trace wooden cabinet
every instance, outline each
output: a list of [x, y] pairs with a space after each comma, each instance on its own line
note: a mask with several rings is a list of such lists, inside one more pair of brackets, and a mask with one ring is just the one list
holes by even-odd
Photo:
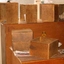
[[[6, 64], [12, 64], [13, 60], [12, 58], [13, 58], [13, 54], [12, 51], [10, 50], [10, 47], [12, 46], [12, 30], [21, 30], [21, 29], [27, 29], [27, 28], [30, 28], [33, 31], [33, 37], [35, 38], [35, 37], [40, 37], [43, 31], [45, 31], [46, 32], [47, 37], [56, 38], [56, 39], [59, 39], [59, 40], [62, 43], [62, 47], [61, 48], [64, 48], [64, 28], [63, 27], [64, 27], [64, 22], [48, 22], [48, 23], [47, 22], [46, 23], [33, 23], [33, 24], [2, 24], [2, 29], [1, 30], [2, 30], [2, 37], [1, 40], [2, 40], [2, 45], [3, 45], [3, 55], [5, 56], [5, 60], [3, 56], [3, 61], [5, 61], [5, 63], [4, 64], [6, 63]], [[50, 59], [50, 60], [41, 60], [40, 62], [38, 59], [37, 61], [29, 62], [28, 60], [27, 62], [23, 62], [23, 64], [64, 64], [64, 57], [62, 56], [63, 58], [56, 59], [56, 58], [55, 59]], [[21, 60], [21, 63], [18, 63], [21, 64], [22, 63], [22, 60]], [[4, 50], [6, 51], [4, 52]], [[5, 46], [4, 45], [5, 45]], [[4, 54], [5, 53], [5, 54]], [[17, 59], [18, 60], [18, 59]], [[15, 61], [16, 62], [16, 61]], [[17, 63], [16, 64], [17, 64]]]
[[14, 23], [18, 23], [18, 3], [0, 3], [0, 12], [1, 10], [0, 15], [0, 20], [3, 20], [3, 23], [12, 23], [10, 24]]

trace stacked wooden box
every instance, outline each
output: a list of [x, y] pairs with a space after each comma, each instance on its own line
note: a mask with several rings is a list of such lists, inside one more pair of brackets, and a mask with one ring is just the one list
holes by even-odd
[[40, 7], [40, 18], [41, 18], [43, 22], [51, 22], [60, 21], [64, 21], [64, 4], [41, 4]]
[[36, 23], [37, 21], [37, 5], [22, 5], [21, 3], [20, 8], [20, 21], [23, 22], [21, 21], [26, 21], [28, 23]]
[[13, 45], [13, 50], [16, 51], [16, 50], [19, 51], [29, 51], [30, 44], [30, 40], [31, 41], [33, 37], [33, 33], [31, 29], [23, 29], [19, 30], [13, 30], [12, 33], [12, 45], [13, 43], [12, 47]]
[[55, 20], [55, 5], [53, 4], [41, 4], [40, 7], [40, 16], [43, 22], [54, 22]]
[[[62, 15], [64, 11], [64, 4], [40, 4], [40, 18], [42, 21], [43, 22], [50, 22], [63, 21], [63, 16]], [[22, 21], [26, 21], [28, 23], [33, 23], [37, 22], [37, 5], [20, 5], [20, 20]], [[25, 16], [24, 17], [24, 15], [25, 15]]]
[[18, 23], [18, 3], [0, 3], [0, 12], [1, 10], [0, 15], [0, 20], [3, 20], [4, 23]]

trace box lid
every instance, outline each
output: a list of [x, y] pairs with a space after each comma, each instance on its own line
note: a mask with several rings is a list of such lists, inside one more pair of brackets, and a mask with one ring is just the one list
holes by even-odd
[[52, 43], [56, 41], [60, 41], [57, 39], [45, 37], [39, 37], [34, 39], [30, 42], [42, 43], [43, 43], [47, 44]]

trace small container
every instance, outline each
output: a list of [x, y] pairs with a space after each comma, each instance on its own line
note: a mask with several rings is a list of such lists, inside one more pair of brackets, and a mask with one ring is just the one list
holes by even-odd
[[58, 39], [51, 38], [43, 37], [38, 37], [40, 38], [36, 38], [31, 41], [30, 46], [30, 54], [34, 56], [41, 57], [45, 59], [49, 59], [54, 55], [58, 53]]

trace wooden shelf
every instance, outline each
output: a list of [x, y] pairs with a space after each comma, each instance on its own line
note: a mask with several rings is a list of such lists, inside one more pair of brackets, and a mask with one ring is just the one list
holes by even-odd
[[[60, 48], [64, 48], [64, 22], [47, 22], [45, 23], [39, 23], [25, 24], [3, 24], [2, 27], [2, 45], [6, 44], [5, 45], [5, 48], [3, 50], [5, 50], [5, 54], [4, 53], [6, 60], [6, 64], [12, 64], [13, 59], [12, 61], [12, 59], [13, 55], [11, 49], [10, 51], [10, 47], [12, 46], [12, 30], [16, 30], [27, 29], [28, 28], [32, 30], [34, 35], [33, 37], [35, 38], [36, 37], [40, 37], [43, 31], [45, 31], [47, 36], [47, 37], [59, 39], [59, 40], [62, 44], [62, 47]], [[47, 63], [52, 64], [63, 64], [64, 62], [64, 56], [63, 58], [55, 59], [51, 60], [53, 59], [44, 61], [43, 60], [40, 62], [36, 61], [38, 62], [34, 62], [34, 63], [38, 64], [38, 63], [43, 64], [44, 63], [45, 64], [49, 64]], [[31, 63], [27, 63], [29, 64], [32, 64], [33, 62]], [[24, 63], [24, 64], [28, 64], [26, 63]], [[4, 57], [3, 56], [3, 58], [4, 58]], [[3, 51], [3, 52], [4, 52], [4, 51]]]

